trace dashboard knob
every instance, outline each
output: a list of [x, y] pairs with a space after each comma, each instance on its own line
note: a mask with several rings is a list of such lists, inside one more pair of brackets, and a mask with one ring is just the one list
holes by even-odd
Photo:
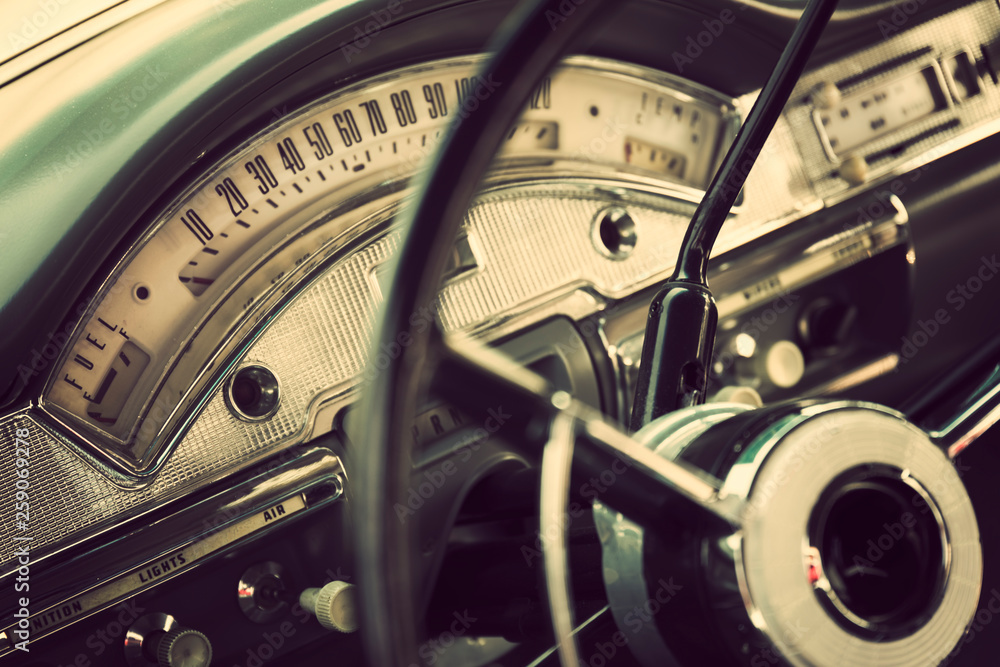
[[320, 588], [309, 588], [302, 592], [299, 598], [300, 604], [308, 611], [314, 614], [321, 625], [326, 628], [346, 633], [353, 632], [358, 629], [356, 591], [354, 586], [342, 581], [333, 581]]
[[763, 374], [773, 385], [783, 388], [789, 388], [798, 383], [804, 375], [805, 365], [803, 354], [796, 344], [787, 340], [779, 340], [769, 347], [763, 358]]
[[803, 354], [798, 345], [788, 340], [778, 340], [766, 348], [760, 347], [750, 350], [750, 354], [738, 357], [735, 362], [736, 373], [742, 382], [756, 386], [761, 382], [780, 388], [789, 388], [797, 384], [805, 373], [805, 362]]
[[853, 155], [842, 161], [839, 170], [841, 177], [851, 185], [856, 186], [864, 184], [868, 177], [868, 165], [865, 159], [856, 155]]
[[815, 107], [821, 109], [830, 109], [835, 107], [841, 103], [841, 94], [838, 88], [834, 83], [828, 81], [820, 83], [813, 91], [812, 98]]
[[748, 405], [755, 407], [763, 407], [763, 399], [754, 387], [734, 385], [726, 385], [710, 398], [709, 403], [736, 403]]
[[832, 351], [850, 341], [858, 319], [858, 310], [854, 305], [829, 297], [819, 297], [804, 308], [798, 324], [799, 333], [809, 349], [824, 352]]
[[170, 631], [163, 633], [157, 644], [156, 659], [159, 667], [206, 667], [211, 664], [212, 654], [212, 645], [206, 636], [200, 632], [191, 629], [177, 628]]

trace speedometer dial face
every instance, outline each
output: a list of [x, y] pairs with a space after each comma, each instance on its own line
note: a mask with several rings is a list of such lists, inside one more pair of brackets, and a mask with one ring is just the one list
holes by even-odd
[[[471, 113], [504, 82], [476, 78], [476, 59], [453, 59], [398, 71], [357, 84], [311, 106], [243, 147], [187, 192], [136, 245], [100, 291], [45, 390], [40, 404], [60, 425], [96, 446], [95, 452], [122, 471], [135, 475], [151, 471], [162, 458], [171, 435], [197, 406], [197, 393], [220, 374], [221, 354], [241, 326], [248, 327], [263, 296], [285, 288], [290, 274], [312, 262], [319, 249], [340, 233], [335, 225], [317, 235], [333, 209], [359, 211], [379, 200], [383, 209], [400, 194], [400, 185], [434, 149], [450, 120]], [[621, 179], [656, 180], [695, 200], [713, 173], [721, 148], [735, 132], [736, 118], [731, 99], [662, 74], [600, 59], [572, 59], [533, 93], [522, 118], [510, 131], [498, 167], [582, 170], [604, 169]], [[292, 243], [308, 229], [316, 241]]]

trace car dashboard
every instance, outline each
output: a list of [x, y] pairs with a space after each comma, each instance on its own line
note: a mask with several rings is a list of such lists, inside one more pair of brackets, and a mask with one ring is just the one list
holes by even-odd
[[[379, 308], [411, 277], [394, 275], [394, 260], [407, 240], [401, 225], [451, 124], [473, 115], [507, 83], [484, 75], [490, 36], [514, 5], [493, 0], [271, 3], [254, 0], [97, 2], [85, 12], [60, 0], [10, 11], [10, 51], [0, 58], [0, 289], [2, 293], [0, 455], [0, 666], [366, 664], [365, 630], [384, 612], [357, 598], [366, 559], [354, 547], [360, 503], [377, 489], [358, 489], [357, 458], [380, 415], [366, 409], [365, 394], [421, 334], [438, 329], [488, 359], [498, 352], [602, 419], [626, 431], [642, 366], [650, 301], [671, 273], [688, 224], [759, 95], [804, 2], [626, 2], [534, 88], [450, 246], [437, 297], [388, 338], [378, 332]], [[997, 133], [1000, 129], [1000, 7], [995, 0], [933, 2], [847, 4], [836, 12], [756, 160], [749, 160], [708, 270], [719, 318], [703, 407], [714, 425], [760, 406], [813, 406], [821, 398], [889, 406], [931, 433], [958, 484], [906, 481], [927, 462], [907, 453], [902, 477], [923, 505], [904, 503], [900, 525], [933, 514], [928, 533], [894, 534], [899, 508], [867, 499], [842, 518], [833, 499], [825, 510], [868, 569], [830, 595], [810, 558], [829, 557], [813, 513], [804, 550], [766, 570], [799, 569], [826, 611], [795, 625], [796, 602], [744, 575], [726, 579], [714, 549], [740, 551], [705, 528], [666, 521], [654, 546], [603, 498], [632, 481], [619, 467], [574, 474], [563, 522], [580, 664], [978, 664], [999, 645], [992, 628], [997, 530], [992, 524], [992, 411], [966, 436], [953, 439], [923, 399], [958, 402], [959, 385], [939, 378], [995, 346]], [[558, 665], [542, 560], [551, 536], [538, 520], [541, 456], [521, 441], [522, 406], [494, 397], [473, 410], [423, 385], [410, 420], [412, 483], [383, 518], [413, 532], [414, 599], [424, 630], [412, 653], [426, 665]], [[946, 573], [915, 602], [932, 573], [910, 569], [897, 543], [932, 539]], [[722, 478], [728, 468], [683, 442], [669, 451]], [[772, 525], [794, 525], [793, 501], [761, 504]], [[643, 592], [625, 587], [634, 547], [645, 555]], [[777, 493], [824, 496], [803, 471], [799, 486], [779, 482]], [[567, 0], [549, 20], [555, 32], [581, 2]], [[886, 598], [924, 611], [882, 609]], [[478, 392], [456, 375], [453, 392]], [[877, 419], [855, 434], [881, 432]]]

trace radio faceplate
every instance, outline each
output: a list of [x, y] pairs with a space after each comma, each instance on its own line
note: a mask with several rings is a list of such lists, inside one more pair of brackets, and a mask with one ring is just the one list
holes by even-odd
[[827, 202], [840, 201], [886, 179], [913, 170], [997, 131], [1000, 91], [997, 76], [996, 38], [1000, 31], [996, 2], [984, 1], [965, 6], [909, 29], [913, 11], [927, 11], [917, 3], [899, 6], [875, 23], [883, 41], [844, 58], [811, 70], [801, 78], [784, 111], [815, 192]]

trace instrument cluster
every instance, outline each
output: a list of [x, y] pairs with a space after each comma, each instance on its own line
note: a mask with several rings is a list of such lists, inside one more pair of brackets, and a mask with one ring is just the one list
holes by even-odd
[[[359, 428], [351, 407], [389, 349], [371, 351], [375, 319], [400, 236], [393, 224], [413, 191], [410, 180], [433, 153], [451, 119], [471, 112], [505, 83], [477, 77], [478, 55], [435, 59], [359, 80], [287, 116], [201, 169], [193, 184], [160, 209], [98, 287], [34, 401], [0, 418], [0, 442], [25, 441], [33, 460], [34, 552], [41, 564], [86, 544], [57, 574], [84, 573], [76, 584], [45, 578], [31, 622], [35, 638], [45, 638], [189, 571], [208, 560], [338, 504], [350, 473], [319, 442], [341, 453]], [[897, 368], [899, 337], [906, 331], [914, 254], [906, 207], [892, 180], [1000, 130], [1000, 12], [986, 0], [941, 15], [853, 54], [821, 64], [804, 75], [749, 177], [720, 239], [711, 273], [721, 322], [711, 388], [714, 399], [751, 404], [842, 391]], [[688, 221], [758, 92], [733, 98], [688, 79], [608, 58], [577, 55], [538, 86], [457, 238], [435, 307], [410, 319], [413, 326], [440, 325], [490, 343], [616, 420], [626, 421], [639, 364], [648, 299], [670, 272]], [[423, 444], [465, 429], [463, 417], [448, 405], [431, 403], [414, 423], [414, 440]], [[0, 571], [9, 576], [18, 566], [4, 489]], [[163, 539], [150, 527], [129, 542], [115, 532], [121, 523], [155, 518], [174, 529]], [[0, 662], [13, 661], [12, 624], [0, 626]], [[896, 301], [865, 291], [875, 274]], [[0, 464], [12, 466], [13, 448], [2, 449]], [[120, 540], [130, 545], [123, 557], [110, 557]], [[837, 208], [849, 199], [873, 206]]]

